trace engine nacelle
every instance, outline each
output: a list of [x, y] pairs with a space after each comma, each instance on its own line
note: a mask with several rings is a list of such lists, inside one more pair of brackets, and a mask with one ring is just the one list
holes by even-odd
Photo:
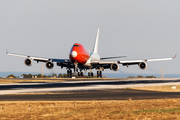
[[147, 64], [144, 62], [143, 62], [139, 63], [140, 70], [141, 69], [143, 70], [147, 68]]
[[113, 63], [112, 65], [111, 63], [110, 69], [114, 71], [118, 71], [119, 69], [119, 65], [115, 63]]
[[31, 66], [32, 64], [32, 60], [28, 58], [26, 59], [25, 59], [24, 63], [26, 64], [24, 65]]
[[54, 66], [55, 65], [51, 62], [47, 62], [46, 65], [46, 66], [48, 69], [52, 69]]

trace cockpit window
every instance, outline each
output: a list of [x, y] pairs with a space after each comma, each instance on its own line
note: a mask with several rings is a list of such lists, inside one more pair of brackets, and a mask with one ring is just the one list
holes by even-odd
[[78, 45], [74, 45], [74, 47], [81, 47]]

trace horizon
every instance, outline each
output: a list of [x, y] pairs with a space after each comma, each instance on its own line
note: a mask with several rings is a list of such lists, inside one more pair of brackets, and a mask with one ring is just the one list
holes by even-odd
[[[161, 74], [138, 74], [130, 73], [132, 74], [126, 73], [127, 74], [119, 73], [112, 73], [104, 72], [104, 73], [103, 77], [112, 78], [123, 78], [134, 77], [141, 76], [145, 77], [150, 76], [155, 76], [157, 78], [161, 78]], [[21, 79], [21, 75], [24, 74], [28, 74], [37, 75], [42, 73], [38, 72], [11, 72], [7, 71], [9, 72], [0, 71], [0, 76], [1, 78], [6, 77], [11, 74], [12, 74], [18, 77], [18, 75]], [[162, 78], [180, 78], [180, 74], [163, 74], [164, 77]], [[56, 74], [58, 76], [60, 74], [64, 74], [64, 73], [44, 73], [44, 75], [49, 76], [53, 74]], [[87, 73], [84, 74], [87, 75]], [[66, 74], [68, 73], [65, 73], [65, 75]]]

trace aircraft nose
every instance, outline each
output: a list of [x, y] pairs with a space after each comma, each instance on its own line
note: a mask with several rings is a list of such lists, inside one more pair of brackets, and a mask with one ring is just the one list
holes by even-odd
[[72, 57], [76, 57], [77, 56], [77, 52], [76, 51], [72, 51], [71, 54]]

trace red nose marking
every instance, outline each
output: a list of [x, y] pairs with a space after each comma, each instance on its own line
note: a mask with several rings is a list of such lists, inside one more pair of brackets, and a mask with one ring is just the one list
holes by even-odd
[[69, 55], [69, 59], [70, 59], [72, 63], [77, 62], [79, 64], [85, 64], [89, 58], [90, 54], [89, 53], [81, 44], [75, 43], [72, 47]]

